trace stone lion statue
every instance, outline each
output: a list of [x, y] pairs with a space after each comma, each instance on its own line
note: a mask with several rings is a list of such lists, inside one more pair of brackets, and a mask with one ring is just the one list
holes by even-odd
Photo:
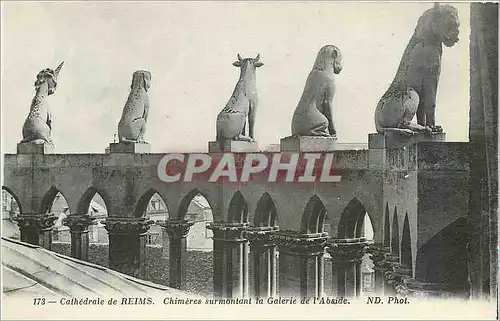
[[307, 79], [303, 93], [292, 117], [292, 136], [313, 136], [336, 137], [337, 133], [332, 118], [332, 103], [335, 92], [335, 88], [334, 75], [340, 73], [342, 69], [342, 55], [340, 50], [334, 45], [325, 45], [319, 51], [313, 67]]
[[23, 139], [20, 141], [23, 143], [44, 144], [45, 143], [53, 145], [51, 136], [52, 122], [52, 114], [46, 100], [48, 96], [54, 94], [57, 87], [57, 81], [58, 75], [64, 63], [63, 62], [54, 70], [47, 68], [39, 72], [36, 80], [34, 84], [36, 92], [31, 105], [29, 113], [24, 123], [22, 130]]
[[138, 70], [133, 73], [131, 88], [130, 93], [123, 109], [123, 113], [118, 125], [118, 136], [120, 142], [135, 142], [144, 143], [144, 132], [145, 134], [149, 110], [149, 102], [148, 91], [150, 87], [151, 79], [151, 72], [143, 70]]
[[[379, 101], [375, 113], [375, 123], [377, 132], [381, 133], [390, 131], [406, 135], [411, 135], [421, 132], [429, 134], [442, 132], [441, 126], [436, 125], [435, 116], [437, 87], [441, 68], [442, 46], [451, 47], [459, 41], [459, 21], [457, 9], [449, 5], [441, 5], [436, 3], [433, 8], [426, 10], [418, 20], [415, 30], [407, 46], [394, 79], [386, 92]], [[416, 113], [417, 123], [411, 123]]]

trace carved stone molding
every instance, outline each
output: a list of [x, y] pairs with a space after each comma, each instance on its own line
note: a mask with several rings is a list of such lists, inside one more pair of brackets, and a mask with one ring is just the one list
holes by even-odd
[[243, 234], [245, 238], [249, 240], [251, 249], [255, 249], [262, 248], [271, 247], [276, 245], [275, 239], [273, 236], [274, 233], [280, 229], [276, 226], [269, 227], [251, 227], [245, 230]]
[[291, 255], [306, 256], [316, 256], [324, 254], [324, 249], [326, 242], [328, 233], [318, 233], [304, 234], [294, 231], [278, 231], [273, 234], [273, 238], [278, 246], [279, 252]]
[[140, 218], [118, 217], [110, 217], [105, 220], [104, 225], [106, 229], [110, 235], [132, 235], [137, 234], [137, 235], [146, 233], [149, 228], [154, 222], [148, 218]]
[[96, 224], [96, 219], [87, 214], [83, 214], [85, 215], [70, 215], [63, 219], [63, 224], [69, 227], [71, 233], [80, 233], [87, 232], [90, 225]]
[[190, 227], [194, 225], [194, 222], [190, 222], [187, 220], [169, 220], [165, 221], [157, 221], [156, 223], [164, 228], [168, 234], [170, 238], [178, 239], [181, 238], [185, 238], [187, 235], [190, 229]]
[[409, 293], [407, 286], [406, 281], [412, 277], [410, 269], [403, 268], [399, 266], [394, 266], [392, 271], [390, 270], [385, 272], [385, 276], [387, 280], [387, 283], [393, 287], [398, 295], [407, 296]]
[[367, 247], [368, 243], [366, 238], [355, 238], [353, 239], [331, 239], [328, 241], [327, 250], [330, 255], [331, 255], [333, 264], [339, 264], [353, 262], [360, 262], [364, 254], [364, 249]]
[[36, 215], [30, 214], [22, 214], [17, 217], [16, 220], [21, 230], [25, 229], [26, 230], [34, 230], [43, 231], [52, 230], [54, 222], [59, 218], [51, 214]]
[[248, 228], [248, 223], [231, 223], [217, 222], [213, 222], [207, 227], [213, 231], [214, 237], [214, 241], [237, 242], [246, 242], [247, 240], [244, 235], [244, 231]]

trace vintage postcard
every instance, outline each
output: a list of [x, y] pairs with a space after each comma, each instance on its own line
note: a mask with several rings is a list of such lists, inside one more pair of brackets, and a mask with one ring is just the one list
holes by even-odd
[[498, 2], [462, 2], [203, 1], [1, 1], [1, 50], [2, 320], [68, 320], [181, 320], [257, 319], [294, 320], [497, 320], [498, 190]]

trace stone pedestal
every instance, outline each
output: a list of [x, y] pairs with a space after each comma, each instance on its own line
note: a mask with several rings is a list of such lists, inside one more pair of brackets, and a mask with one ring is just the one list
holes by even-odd
[[220, 143], [216, 141], [212, 141], [208, 143], [209, 154], [210, 153], [232, 152], [236, 153], [255, 152], [259, 152], [258, 144], [255, 142], [241, 141], [231, 140], [227, 140], [222, 143], [222, 149]]
[[54, 222], [57, 220], [57, 217], [50, 214], [44, 214], [40, 215], [32, 214], [23, 214], [18, 216], [17, 220], [20, 230], [20, 237], [22, 242], [30, 243], [31, 244], [40, 246], [49, 250], [51, 250], [52, 240], [52, 231]]
[[153, 221], [146, 218], [114, 217], [110, 217], [105, 220], [105, 227], [109, 235], [109, 264], [110, 268], [119, 272], [139, 278], [144, 278], [146, 240], [145, 235]]
[[275, 227], [255, 227], [246, 231], [244, 235], [249, 240], [251, 257], [252, 274], [252, 280], [250, 280], [250, 295], [253, 297], [265, 298], [263, 297], [272, 297], [276, 296], [277, 290], [277, 278], [276, 245], [272, 234], [277, 231], [279, 227], [273, 226]]
[[213, 252], [214, 280], [214, 296], [217, 298], [243, 298], [248, 297], [248, 243], [243, 234], [244, 230], [248, 227], [247, 223], [229, 223], [215, 222], [208, 226], [213, 232], [214, 248]]
[[324, 264], [323, 260], [324, 248], [327, 237], [327, 233], [302, 234], [292, 231], [279, 231], [274, 234], [280, 257], [279, 264], [279, 282], [280, 286], [279, 291], [279, 296], [308, 297], [320, 297], [324, 295], [323, 282]]
[[169, 220], [157, 223], [165, 229], [169, 238], [169, 287], [185, 290], [186, 288], [187, 253], [187, 246], [186, 237], [191, 226], [194, 225], [194, 222], [189, 222], [186, 220]]
[[403, 135], [391, 132], [385, 133], [371, 133], [368, 138], [369, 144], [369, 149], [390, 149], [408, 147], [416, 143], [421, 142], [445, 142], [446, 133], [439, 133], [431, 135], [427, 135], [422, 133], [410, 136], [403, 136]]
[[[109, 153], [112, 154], [138, 154], [151, 153], [151, 146], [149, 143], [129, 142], [121, 142], [117, 143], [111, 143], [109, 147]], [[105, 152], [108, 153], [108, 151]]]
[[307, 136], [290, 136], [281, 139], [280, 144], [280, 151], [283, 152], [330, 152], [335, 150], [336, 146], [337, 139], [333, 137]]
[[341, 297], [359, 297], [361, 290], [361, 261], [364, 254], [364, 249], [367, 245], [367, 240], [364, 238], [357, 238], [355, 239], [332, 239], [328, 241], [327, 250], [332, 258], [332, 275], [333, 289], [337, 289], [337, 293], [333, 294]]
[[49, 143], [37, 144], [36, 144], [28, 142], [26, 143], [18, 143], [17, 146], [17, 153], [20, 154], [50, 154], [54, 153], [54, 145]]
[[81, 260], [88, 261], [88, 254], [89, 240], [88, 227], [96, 221], [89, 215], [70, 215], [62, 222], [70, 228], [71, 238], [71, 256]]

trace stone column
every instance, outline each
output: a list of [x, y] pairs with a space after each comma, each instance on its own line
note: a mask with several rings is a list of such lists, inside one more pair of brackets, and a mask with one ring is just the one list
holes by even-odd
[[277, 231], [279, 227], [255, 227], [245, 231], [245, 237], [249, 240], [251, 257], [253, 278], [250, 280], [251, 286], [250, 292], [252, 297], [272, 297], [276, 296], [277, 290], [276, 276], [277, 278], [276, 245], [272, 234]]
[[294, 231], [280, 231], [275, 233], [274, 237], [278, 246], [280, 256], [279, 265], [279, 281], [280, 287], [279, 292], [279, 296], [309, 297], [320, 297], [324, 295], [323, 282], [324, 267], [323, 262], [324, 247], [326, 243], [327, 233], [301, 234]]
[[361, 285], [361, 276], [360, 265], [363, 255], [363, 250], [367, 245], [366, 238], [356, 238], [354, 239], [330, 239], [327, 246], [327, 250], [332, 257], [332, 275], [333, 289], [337, 289], [336, 295], [340, 297], [357, 297], [360, 295]]
[[191, 226], [194, 225], [194, 222], [189, 222], [186, 220], [169, 220], [158, 222], [158, 224], [166, 229], [169, 239], [169, 287], [185, 290], [186, 288], [187, 253], [187, 246], [186, 237]]
[[384, 294], [387, 296], [393, 296], [398, 294], [397, 286], [401, 281], [397, 275], [393, 273], [401, 267], [398, 256], [388, 253], [386, 253], [384, 259], [381, 263], [385, 281], [384, 288]]
[[57, 217], [50, 214], [44, 214], [40, 215], [32, 214], [22, 214], [18, 216], [17, 221], [20, 229], [20, 233], [21, 241], [24, 242], [40, 246], [49, 250], [51, 250], [52, 240], [52, 231], [54, 222], [57, 220]]
[[94, 218], [87, 214], [83, 215], [68, 215], [64, 221], [64, 224], [70, 228], [71, 238], [71, 256], [81, 260], [88, 261], [88, 252], [89, 242], [88, 227], [95, 222]]
[[231, 223], [215, 222], [207, 227], [213, 230], [214, 250], [213, 248], [214, 284], [214, 296], [217, 298], [243, 298], [248, 297], [248, 244], [247, 240], [242, 234], [249, 225], [246, 223]]
[[371, 254], [371, 259], [374, 265], [373, 270], [374, 268], [375, 274], [375, 292], [379, 295], [384, 295], [385, 291], [385, 287], [386, 281], [384, 277], [385, 270], [383, 264], [385, 259], [385, 255], [390, 252], [390, 247], [379, 244], [370, 244], [368, 247], [368, 253]]
[[146, 218], [114, 217], [110, 217], [105, 220], [105, 227], [109, 235], [109, 264], [110, 268], [125, 274], [140, 278], [144, 278], [145, 272], [145, 256], [146, 244], [145, 235], [150, 226], [154, 222]]

